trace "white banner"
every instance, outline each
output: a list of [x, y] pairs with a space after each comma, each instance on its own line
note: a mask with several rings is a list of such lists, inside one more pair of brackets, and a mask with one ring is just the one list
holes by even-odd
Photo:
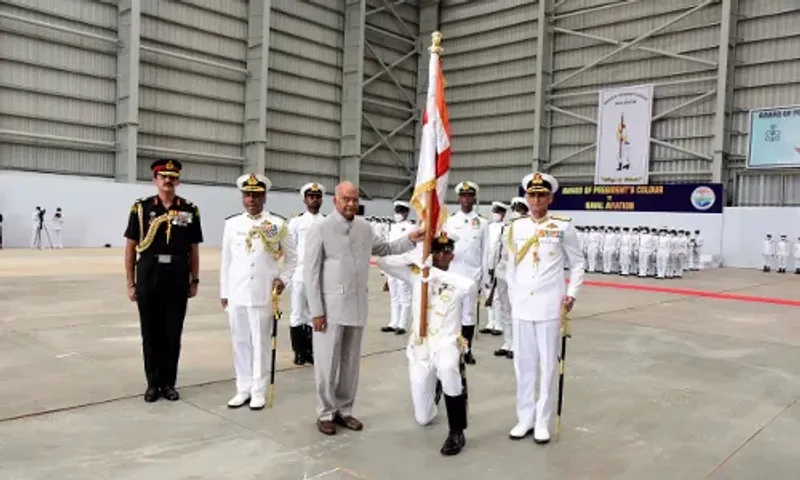
[[639, 185], [648, 183], [653, 91], [653, 85], [625, 87], [600, 91], [597, 123], [597, 132], [595, 185], [612, 185], [616, 184]]

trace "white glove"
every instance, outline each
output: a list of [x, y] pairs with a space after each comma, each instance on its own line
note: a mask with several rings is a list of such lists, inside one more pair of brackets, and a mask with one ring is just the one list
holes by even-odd
[[431, 257], [430, 253], [425, 261], [421, 261], [421, 255], [417, 257], [414, 263], [417, 267], [421, 269], [430, 268], [432, 267], [432, 255]]

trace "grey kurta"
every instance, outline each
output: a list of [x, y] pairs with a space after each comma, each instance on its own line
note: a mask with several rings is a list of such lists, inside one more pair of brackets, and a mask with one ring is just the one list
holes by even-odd
[[414, 244], [407, 236], [390, 243], [375, 234], [369, 224], [361, 216], [348, 221], [335, 210], [332, 214], [312, 225], [307, 234], [304, 255], [304, 280], [311, 317], [325, 316], [328, 326], [324, 332], [314, 332], [313, 343], [315, 360], [314, 364], [317, 388], [317, 413], [320, 420], [331, 420], [338, 411], [343, 416], [351, 415], [358, 383], [363, 328], [367, 321], [369, 263], [372, 255], [383, 256], [403, 253], [414, 248]]

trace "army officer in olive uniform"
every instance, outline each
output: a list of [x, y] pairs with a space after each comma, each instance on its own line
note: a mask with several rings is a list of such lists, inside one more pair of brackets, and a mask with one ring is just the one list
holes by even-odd
[[203, 240], [199, 211], [195, 205], [175, 193], [180, 181], [181, 163], [176, 160], [156, 160], [151, 166], [154, 182], [158, 190], [157, 195], [137, 200], [132, 206], [126, 231], [125, 265], [127, 277], [129, 298], [138, 305], [147, 388], [143, 399], [148, 402], [154, 402], [160, 397], [176, 402], [180, 396], [175, 389], [181, 344], [181, 339], [188, 299], [196, 295], [198, 286], [199, 255], [198, 246]]

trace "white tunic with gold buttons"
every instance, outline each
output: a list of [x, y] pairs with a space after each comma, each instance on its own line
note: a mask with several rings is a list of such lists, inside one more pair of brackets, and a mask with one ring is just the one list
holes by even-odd
[[[488, 242], [487, 235], [488, 221], [473, 211], [466, 214], [460, 211], [448, 217], [445, 228], [448, 233], [459, 239], [455, 244], [454, 257], [450, 267], [450, 271], [466, 276], [474, 281], [479, 287], [485, 283], [483, 263]], [[474, 307], [463, 311], [462, 326], [475, 326]], [[477, 292], [470, 300], [473, 306], [477, 303], [477, 299]]]
[[[553, 413], [554, 397], [551, 392], [557, 362], [560, 319], [562, 304], [565, 295], [576, 298], [583, 282], [584, 272], [584, 263], [575, 229], [568, 218], [551, 215], [539, 220], [528, 217], [515, 220], [509, 225], [506, 241], [506, 272], [511, 306], [514, 349], [514, 363], [517, 382], [517, 409], [518, 423], [515, 429], [524, 432], [530, 429], [547, 429]], [[565, 265], [569, 265], [570, 281], [566, 286]], [[535, 396], [537, 382], [539, 386], [538, 402]]]
[[[255, 397], [264, 397], [267, 375], [271, 368], [266, 341], [270, 338], [272, 323], [268, 321], [272, 311], [271, 293], [273, 280], [280, 278], [286, 286], [290, 282], [296, 265], [296, 254], [293, 239], [288, 235], [286, 220], [266, 211], [254, 216], [244, 213], [229, 218], [225, 223], [222, 242], [220, 274], [220, 298], [228, 300], [228, 312], [233, 344], [237, 393]], [[282, 268], [278, 262], [282, 257], [283, 263]]]

